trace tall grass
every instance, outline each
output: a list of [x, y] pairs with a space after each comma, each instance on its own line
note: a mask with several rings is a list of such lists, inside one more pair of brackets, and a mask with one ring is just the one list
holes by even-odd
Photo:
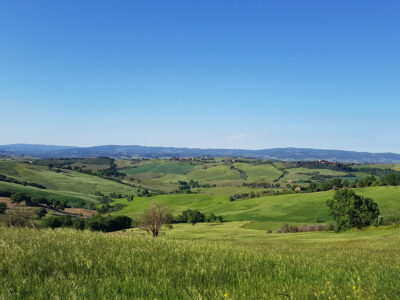
[[338, 239], [333, 241], [319, 241], [316, 234], [315, 242], [272, 238], [260, 243], [255, 240], [230, 243], [143, 237], [126, 233], [108, 234], [67, 230], [47, 230], [0, 228], [0, 299], [224, 299], [225, 292], [232, 299], [325, 299], [329, 297], [363, 299], [397, 299], [400, 294], [400, 245], [398, 237], [399, 231], [382, 231], [381, 238]]

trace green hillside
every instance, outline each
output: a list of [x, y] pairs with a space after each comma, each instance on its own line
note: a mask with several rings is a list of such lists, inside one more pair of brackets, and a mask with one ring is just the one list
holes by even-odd
[[215, 166], [202, 169], [198, 169], [191, 172], [186, 175], [190, 179], [203, 182], [206, 181], [218, 181], [235, 180], [239, 180], [240, 176], [239, 172], [227, 166], [221, 165], [217, 166]]
[[[331, 221], [328, 209], [325, 202], [333, 196], [333, 191], [325, 192], [292, 194], [276, 196], [268, 196], [256, 198], [239, 200], [233, 202], [229, 201], [228, 196], [218, 195], [196, 194], [162, 195], [149, 198], [147, 197], [137, 197], [132, 203], [122, 199], [115, 202], [127, 205], [124, 209], [114, 214], [133, 216], [137, 216], [154, 201], [162, 203], [172, 210], [177, 214], [186, 209], [197, 209], [203, 212], [221, 215], [225, 218], [232, 221], [252, 221], [273, 223], [274, 228], [278, 227], [284, 223], [315, 223], [317, 218], [324, 222]], [[378, 203], [382, 216], [400, 214], [400, 187], [370, 187], [366, 188], [355, 189], [356, 193], [372, 198]]]
[[31, 196], [39, 196], [51, 199], [58, 200], [67, 200], [69, 204], [73, 207], [88, 207], [89, 203], [97, 204], [99, 202], [98, 197], [92, 195], [79, 193], [71, 191], [62, 191], [47, 189], [41, 189], [29, 186], [24, 186], [19, 184], [15, 184], [7, 182], [0, 182], [0, 191], [10, 192], [12, 193], [21, 192]]
[[167, 174], [184, 174], [189, 172], [195, 168], [196, 166], [192, 164], [187, 163], [173, 162], [167, 162], [159, 161], [157, 162], [150, 162], [143, 164], [141, 164], [133, 168], [121, 169], [121, 173], [128, 175], [134, 175], [142, 173]]
[[255, 165], [250, 164], [246, 163], [235, 163], [233, 166], [236, 168], [245, 172], [248, 180], [263, 180], [268, 182], [272, 182], [280, 176], [282, 175], [282, 172], [272, 165], [269, 164]]
[[111, 180], [107, 180], [100, 177], [64, 169], [60, 173], [55, 170], [50, 170], [46, 167], [29, 164], [15, 161], [0, 161], [0, 174], [17, 179], [21, 181], [33, 182], [44, 186], [48, 189], [53, 190], [73, 192], [85, 194], [90, 194], [99, 191], [103, 193], [108, 193], [115, 192], [125, 194], [136, 192], [136, 189]]

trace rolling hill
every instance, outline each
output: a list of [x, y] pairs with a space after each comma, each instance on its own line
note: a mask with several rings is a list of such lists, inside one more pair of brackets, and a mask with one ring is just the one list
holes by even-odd
[[42, 158], [69, 157], [95, 157], [106, 156], [120, 159], [129, 158], [160, 158], [183, 157], [240, 157], [275, 160], [300, 161], [323, 160], [347, 162], [372, 163], [395, 163], [400, 162], [400, 154], [390, 153], [375, 153], [335, 150], [328, 150], [301, 148], [278, 148], [259, 150], [229, 149], [211, 149], [189, 148], [161, 147], [152, 147], [133, 145], [112, 145], [88, 147], [76, 147], [22, 144], [0, 145], [0, 155], [21, 155]]

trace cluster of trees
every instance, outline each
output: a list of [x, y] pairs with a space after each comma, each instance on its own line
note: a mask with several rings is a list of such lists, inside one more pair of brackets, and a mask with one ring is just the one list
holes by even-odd
[[61, 216], [50, 216], [43, 219], [42, 221], [45, 226], [53, 229], [61, 227], [70, 227], [76, 229], [82, 230], [87, 229], [95, 231], [109, 232], [116, 231], [124, 229], [131, 228], [132, 224], [132, 219], [126, 216], [103, 216], [97, 215], [87, 219], [78, 218], [67, 215]]
[[188, 223], [194, 225], [197, 223], [206, 222], [223, 222], [224, 220], [222, 216], [220, 215], [216, 216], [215, 214], [211, 213], [210, 215], [206, 215], [203, 213], [197, 210], [193, 210], [189, 209], [184, 211], [173, 220], [174, 223]]
[[239, 172], [239, 174], [241, 179], [246, 180], [248, 179], [248, 176], [246, 172], [235, 167], [236, 166], [230, 165], [230, 169], [234, 170], [238, 172]]
[[0, 181], [13, 183], [16, 184], [27, 186], [31, 186], [42, 189], [46, 189], [46, 187], [42, 185], [35, 183], [33, 183], [25, 181], [20, 181], [16, 179], [5, 176], [0, 174]]
[[58, 199], [50, 199], [40, 196], [30, 196], [26, 194], [21, 192], [18, 192], [11, 195], [11, 202], [14, 203], [20, 203], [25, 200], [26, 205], [29, 206], [39, 206], [43, 205], [54, 208], [55, 209], [62, 210], [70, 207], [67, 200], [63, 199], [62, 200]]
[[[254, 192], [252, 191], [249, 193], [240, 193], [240, 194], [238, 193], [230, 196], [229, 199], [231, 201], [235, 201], [239, 199], [253, 198], [256, 197]], [[251, 193], [251, 197], [250, 195]]]
[[293, 190], [265, 190], [257, 192], [252, 191], [249, 193], [243, 193], [231, 195], [229, 198], [230, 201], [234, 201], [240, 199], [246, 199], [259, 197], [264, 196], [278, 195], [282, 195], [294, 193], [294, 190], [296, 186], [293, 186]]
[[243, 186], [255, 188], [278, 188], [280, 187], [280, 183], [274, 184], [267, 182], [263, 181], [259, 181], [257, 182], [245, 182], [244, 181]]
[[176, 191], [178, 193], [192, 193], [191, 188], [197, 188], [201, 187], [201, 186], [198, 181], [190, 180], [189, 182], [180, 180], [178, 182], [178, 187]]
[[123, 209], [126, 205], [119, 203], [116, 204], [112, 206], [107, 203], [102, 205], [98, 208], [97, 207], [97, 211], [102, 214], [119, 211]]
[[390, 168], [376, 168], [368, 166], [369, 167], [367, 167], [360, 166], [355, 169], [361, 172], [369, 174], [375, 176], [381, 177], [385, 177], [386, 175], [393, 174], [399, 175], [400, 173], [400, 172], [394, 170]]
[[100, 177], [107, 179], [114, 180], [118, 182], [121, 182], [117, 180], [114, 179], [122, 178], [126, 176], [125, 174], [118, 172], [118, 170], [116, 169], [109, 169], [111, 168], [94, 171], [89, 169], [85, 169], [80, 167], [74, 167], [73, 169], [76, 171], [87, 174]]
[[284, 224], [278, 231], [277, 229], [277, 233], [289, 233], [306, 232], [325, 231], [331, 231], [334, 229], [334, 225], [332, 224], [327, 225], [319, 224], [299, 225], [294, 225]]
[[141, 197], [149, 197], [153, 196], [153, 193], [149, 191], [149, 189], [144, 188], [142, 189], [138, 189], [138, 196]]
[[344, 187], [344, 183], [347, 182], [348, 184], [348, 181], [342, 181], [342, 179], [338, 178], [334, 178], [334, 179], [327, 181], [319, 183], [310, 183], [305, 189], [305, 191], [310, 192], [327, 191], [332, 189], [336, 189]]
[[400, 185], [400, 174], [389, 174], [380, 179], [374, 176], [369, 176], [350, 182], [347, 180], [343, 180], [339, 178], [336, 178], [329, 181], [323, 182], [318, 184], [314, 183], [309, 184], [305, 189], [306, 191], [310, 192], [325, 191], [333, 189], [348, 188], [364, 187], [373, 186], [396, 186]]
[[285, 162], [286, 166], [286, 167], [293, 168], [297, 168], [318, 169], [327, 169], [335, 171], [345, 172], [348, 173], [354, 171], [354, 170], [350, 164], [341, 163], [337, 162], [333, 162], [322, 160], [318, 160], [320, 161], [303, 161], [289, 162]]
[[342, 189], [335, 192], [334, 198], [327, 201], [327, 205], [330, 211], [330, 213], [336, 222], [335, 230], [338, 231], [345, 230], [356, 227], [357, 228], [361, 228], [372, 225], [378, 225], [384, 221], [380, 217], [380, 212], [377, 204], [372, 199], [358, 195], [352, 190], [346, 189]]

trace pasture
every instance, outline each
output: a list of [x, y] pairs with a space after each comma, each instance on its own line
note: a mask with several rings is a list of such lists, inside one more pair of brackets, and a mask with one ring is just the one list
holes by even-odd
[[0, 228], [0, 269], [0, 299], [44, 299], [48, 298], [69, 299], [108, 299], [117, 296], [121, 299], [338, 299], [396, 299], [400, 291], [400, 233], [399, 228], [386, 228], [340, 233], [267, 234], [258, 230], [237, 228], [231, 223], [207, 228], [202, 226], [182, 225], [166, 233], [164, 237], [156, 238], [134, 233], [121, 233], [107, 234], [65, 229], [39, 231], [30, 229]]

